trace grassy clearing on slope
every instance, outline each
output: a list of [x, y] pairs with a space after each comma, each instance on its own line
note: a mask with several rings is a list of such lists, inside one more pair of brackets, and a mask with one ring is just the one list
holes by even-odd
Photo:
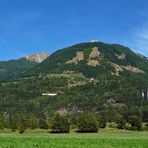
[[72, 133], [68, 134], [58, 134], [38, 133], [31, 133], [33, 134], [28, 133], [22, 134], [22, 135], [14, 133], [15, 134], [11, 133], [10, 134], [6, 133], [1, 133], [0, 136], [0, 148], [52, 148], [50, 147], [59, 148], [98, 148], [96, 147], [105, 148], [147, 148], [148, 146], [148, 132], [129, 132], [125, 131], [127, 132], [101, 132], [89, 134]]

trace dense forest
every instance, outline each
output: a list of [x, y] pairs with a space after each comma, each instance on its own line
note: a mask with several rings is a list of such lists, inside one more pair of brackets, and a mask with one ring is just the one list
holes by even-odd
[[[94, 113], [101, 117], [105, 117], [108, 122], [116, 122], [116, 117], [120, 117], [129, 122], [131, 116], [135, 116], [144, 122], [148, 122], [148, 102], [146, 95], [142, 98], [142, 90], [148, 88], [148, 59], [139, 56], [126, 47], [119, 45], [111, 45], [98, 42], [96, 43], [85, 43], [72, 46], [55, 52], [44, 61], [33, 68], [24, 72], [18, 77], [14, 77], [5, 81], [1, 81], [0, 86], [0, 122], [4, 124], [7, 127], [11, 128], [12, 125], [15, 129], [19, 121], [26, 121], [27, 127], [33, 126], [33, 128], [42, 127], [42, 123], [46, 123], [52, 117], [54, 113], [57, 113], [68, 116], [72, 124], [75, 124], [75, 117], [81, 113], [87, 111], [93, 112]], [[92, 60], [99, 63], [95, 65], [86, 64]], [[94, 57], [90, 57], [93, 47], [95, 47], [95, 53]], [[43, 94], [55, 93], [55, 96], [43, 95]], [[81, 57], [76, 57], [77, 52], [81, 53]], [[44, 124], [45, 128], [46, 124]]]

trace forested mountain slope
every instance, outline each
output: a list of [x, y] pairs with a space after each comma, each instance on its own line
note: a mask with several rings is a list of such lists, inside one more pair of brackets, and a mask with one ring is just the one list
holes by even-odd
[[[130, 115], [134, 115], [141, 116], [141, 112], [143, 112], [143, 120], [147, 120], [148, 116], [148, 102], [146, 98], [142, 99], [141, 93], [142, 89], [148, 87], [148, 60], [138, 55], [128, 48], [121, 45], [111, 44], [107, 44], [99, 42], [93, 43], [85, 43], [79, 44], [59, 50], [52, 54], [44, 61], [36, 66], [14, 81], [2, 83], [0, 85], [0, 104], [1, 114], [7, 116], [11, 115], [13, 116], [19, 112], [27, 116], [32, 114], [38, 117], [43, 116], [49, 116], [53, 113], [56, 112], [72, 114], [78, 113], [85, 110], [90, 110], [106, 116], [111, 119], [118, 113], [122, 115], [126, 118]], [[51, 96], [48, 94], [56, 94], [55, 96]], [[143, 109], [141, 106], [143, 103]]]

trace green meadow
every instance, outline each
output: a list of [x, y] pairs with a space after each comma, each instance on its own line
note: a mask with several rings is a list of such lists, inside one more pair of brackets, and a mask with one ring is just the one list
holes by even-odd
[[39, 132], [33, 133], [27, 132], [23, 134], [13, 133], [0, 133], [0, 148], [148, 148], [148, 132], [144, 131], [144, 132], [114, 131], [100, 131], [97, 133], [76, 133], [72, 132], [68, 134], [52, 134], [45, 132]]

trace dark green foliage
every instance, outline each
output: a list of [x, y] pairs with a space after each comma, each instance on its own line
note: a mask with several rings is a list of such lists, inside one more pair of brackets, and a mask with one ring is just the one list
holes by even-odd
[[102, 116], [100, 116], [99, 119], [99, 127], [101, 128], [105, 128], [107, 123], [107, 121], [106, 117]]
[[148, 130], [148, 121], [145, 125]]
[[24, 119], [23, 115], [21, 115], [18, 120], [17, 127], [18, 125], [17, 129], [19, 129], [20, 134], [24, 133], [26, 129], [27, 124], [25, 118]]
[[116, 119], [117, 127], [117, 128], [122, 129], [126, 128], [125, 127], [126, 122], [123, 116], [119, 114], [117, 114], [115, 118]]
[[[109, 64], [108, 65], [108, 61], [121, 65], [125, 66], [130, 65], [137, 67], [143, 70], [148, 72], [148, 64], [147, 60], [137, 55], [128, 48], [120, 45], [114, 44], [107, 44], [99, 42], [92, 43], [88, 42], [89, 43], [84, 43], [75, 45], [59, 50], [48, 57], [44, 62], [40, 64], [30, 71], [30, 74], [45, 73], [61, 73], [64, 71], [74, 71], [79, 73], [83, 73], [85, 76], [90, 77], [96, 77], [101, 74], [113, 72], [114, 68]], [[100, 66], [92, 67], [87, 65], [87, 64], [91, 50], [94, 47], [98, 47], [104, 58], [100, 61], [101, 65]], [[65, 64], [67, 61], [73, 59], [75, 56], [77, 51], [83, 51], [85, 56], [85, 57], [84, 61], [79, 62], [77, 65], [73, 64]], [[117, 54], [119, 55], [124, 54], [126, 55], [125, 59], [121, 60], [117, 58]], [[123, 71], [123, 76], [130, 75], [132, 74], [127, 72], [128, 71]]]
[[[139, 116], [143, 115], [143, 121], [147, 123], [148, 113], [147, 107], [148, 105], [148, 101], [141, 98], [141, 89], [148, 86], [148, 61], [138, 56], [126, 47], [119, 45], [112, 45], [98, 42], [96, 43], [85, 43], [72, 46], [56, 52], [50, 56], [42, 63], [33, 68], [31, 71], [29, 69], [37, 64], [27, 62], [22, 59], [18, 61], [13, 61], [7, 62], [11, 65], [7, 67], [10, 71], [3, 75], [7, 79], [14, 77], [14, 71], [18, 77], [18, 73], [22, 73], [28, 67], [29, 72], [26, 72], [28, 76], [24, 75], [18, 79], [11, 81], [0, 83], [0, 112], [4, 118], [6, 128], [16, 129], [17, 128], [18, 112], [23, 114], [27, 120], [27, 127], [32, 129], [37, 128], [46, 128], [47, 119], [42, 115], [50, 116], [59, 109], [64, 108], [70, 115], [74, 113], [75, 114], [80, 111], [91, 111], [100, 113], [101, 117], [106, 117], [109, 122], [115, 122], [115, 116], [118, 112], [126, 120], [128, 120], [128, 116], [133, 115]], [[120, 72], [120, 76], [117, 76], [110, 74], [116, 70], [108, 63], [110, 62], [124, 66], [130, 65], [135, 66], [145, 71], [145, 73], [135, 73], [124, 70]], [[98, 47], [103, 56], [103, 60], [99, 61], [101, 65], [93, 67], [87, 65], [90, 53], [93, 47]], [[77, 64], [65, 64], [65, 62], [74, 58], [77, 51], [83, 51], [85, 56], [85, 60], [80, 62]], [[42, 93], [57, 93], [57, 96], [52, 97], [50, 96], [42, 96]], [[127, 55], [125, 59], [121, 60], [117, 58], [116, 54], [123, 54]], [[100, 127], [105, 127], [105, 123], [104, 119], [100, 119]], [[113, 103], [109, 103], [108, 99], [114, 99]], [[95, 78], [91, 83], [90, 78]], [[3, 78], [0, 71], [0, 79]], [[143, 109], [141, 104], [143, 100]], [[24, 63], [27, 66], [23, 66]], [[0, 69], [4, 69], [1, 66]]]
[[39, 120], [35, 115], [32, 115], [28, 116], [28, 120], [27, 118], [28, 123], [28, 127], [32, 129], [35, 129], [39, 127]]
[[6, 81], [16, 78], [21, 75], [23, 74], [37, 65], [38, 64], [34, 62], [30, 62], [26, 60], [23, 58], [16, 60], [4, 61], [0, 61], [0, 81]]
[[8, 121], [7, 121], [10, 129], [13, 131], [15, 131], [17, 129], [18, 123], [18, 115], [12, 114], [14, 115], [10, 114], [9, 117]]
[[129, 122], [131, 125], [131, 130], [141, 130], [142, 124], [140, 118], [137, 116], [133, 115], [129, 117]]
[[44, 129], [48, 129], [48, 125], [46, 119], [44, 118], [40, 118], [39, 121], [39, 128]]
[[70, 124], [67, 117], [58, 113], [55, 113], [53, 119], [52, 120], [51, 127], [52, 131], [50, 132], [55, 133], [68, 133], [70, 130]]
[[3, 116], [0, 115], [0, 129], [4, 129], [5, 124], [5, 120]]
[[143, 120], [146, 122], [148, 122], [148, 106], [144, 106], [142, 111], [143, 113]]
[[85, 113], [81, 113], [76, 120], [77, 120], [78, 130], [78, 132], [97, 132], [98, 130], [99, 125], [96, 115], [90, 112], [83, 112]]

